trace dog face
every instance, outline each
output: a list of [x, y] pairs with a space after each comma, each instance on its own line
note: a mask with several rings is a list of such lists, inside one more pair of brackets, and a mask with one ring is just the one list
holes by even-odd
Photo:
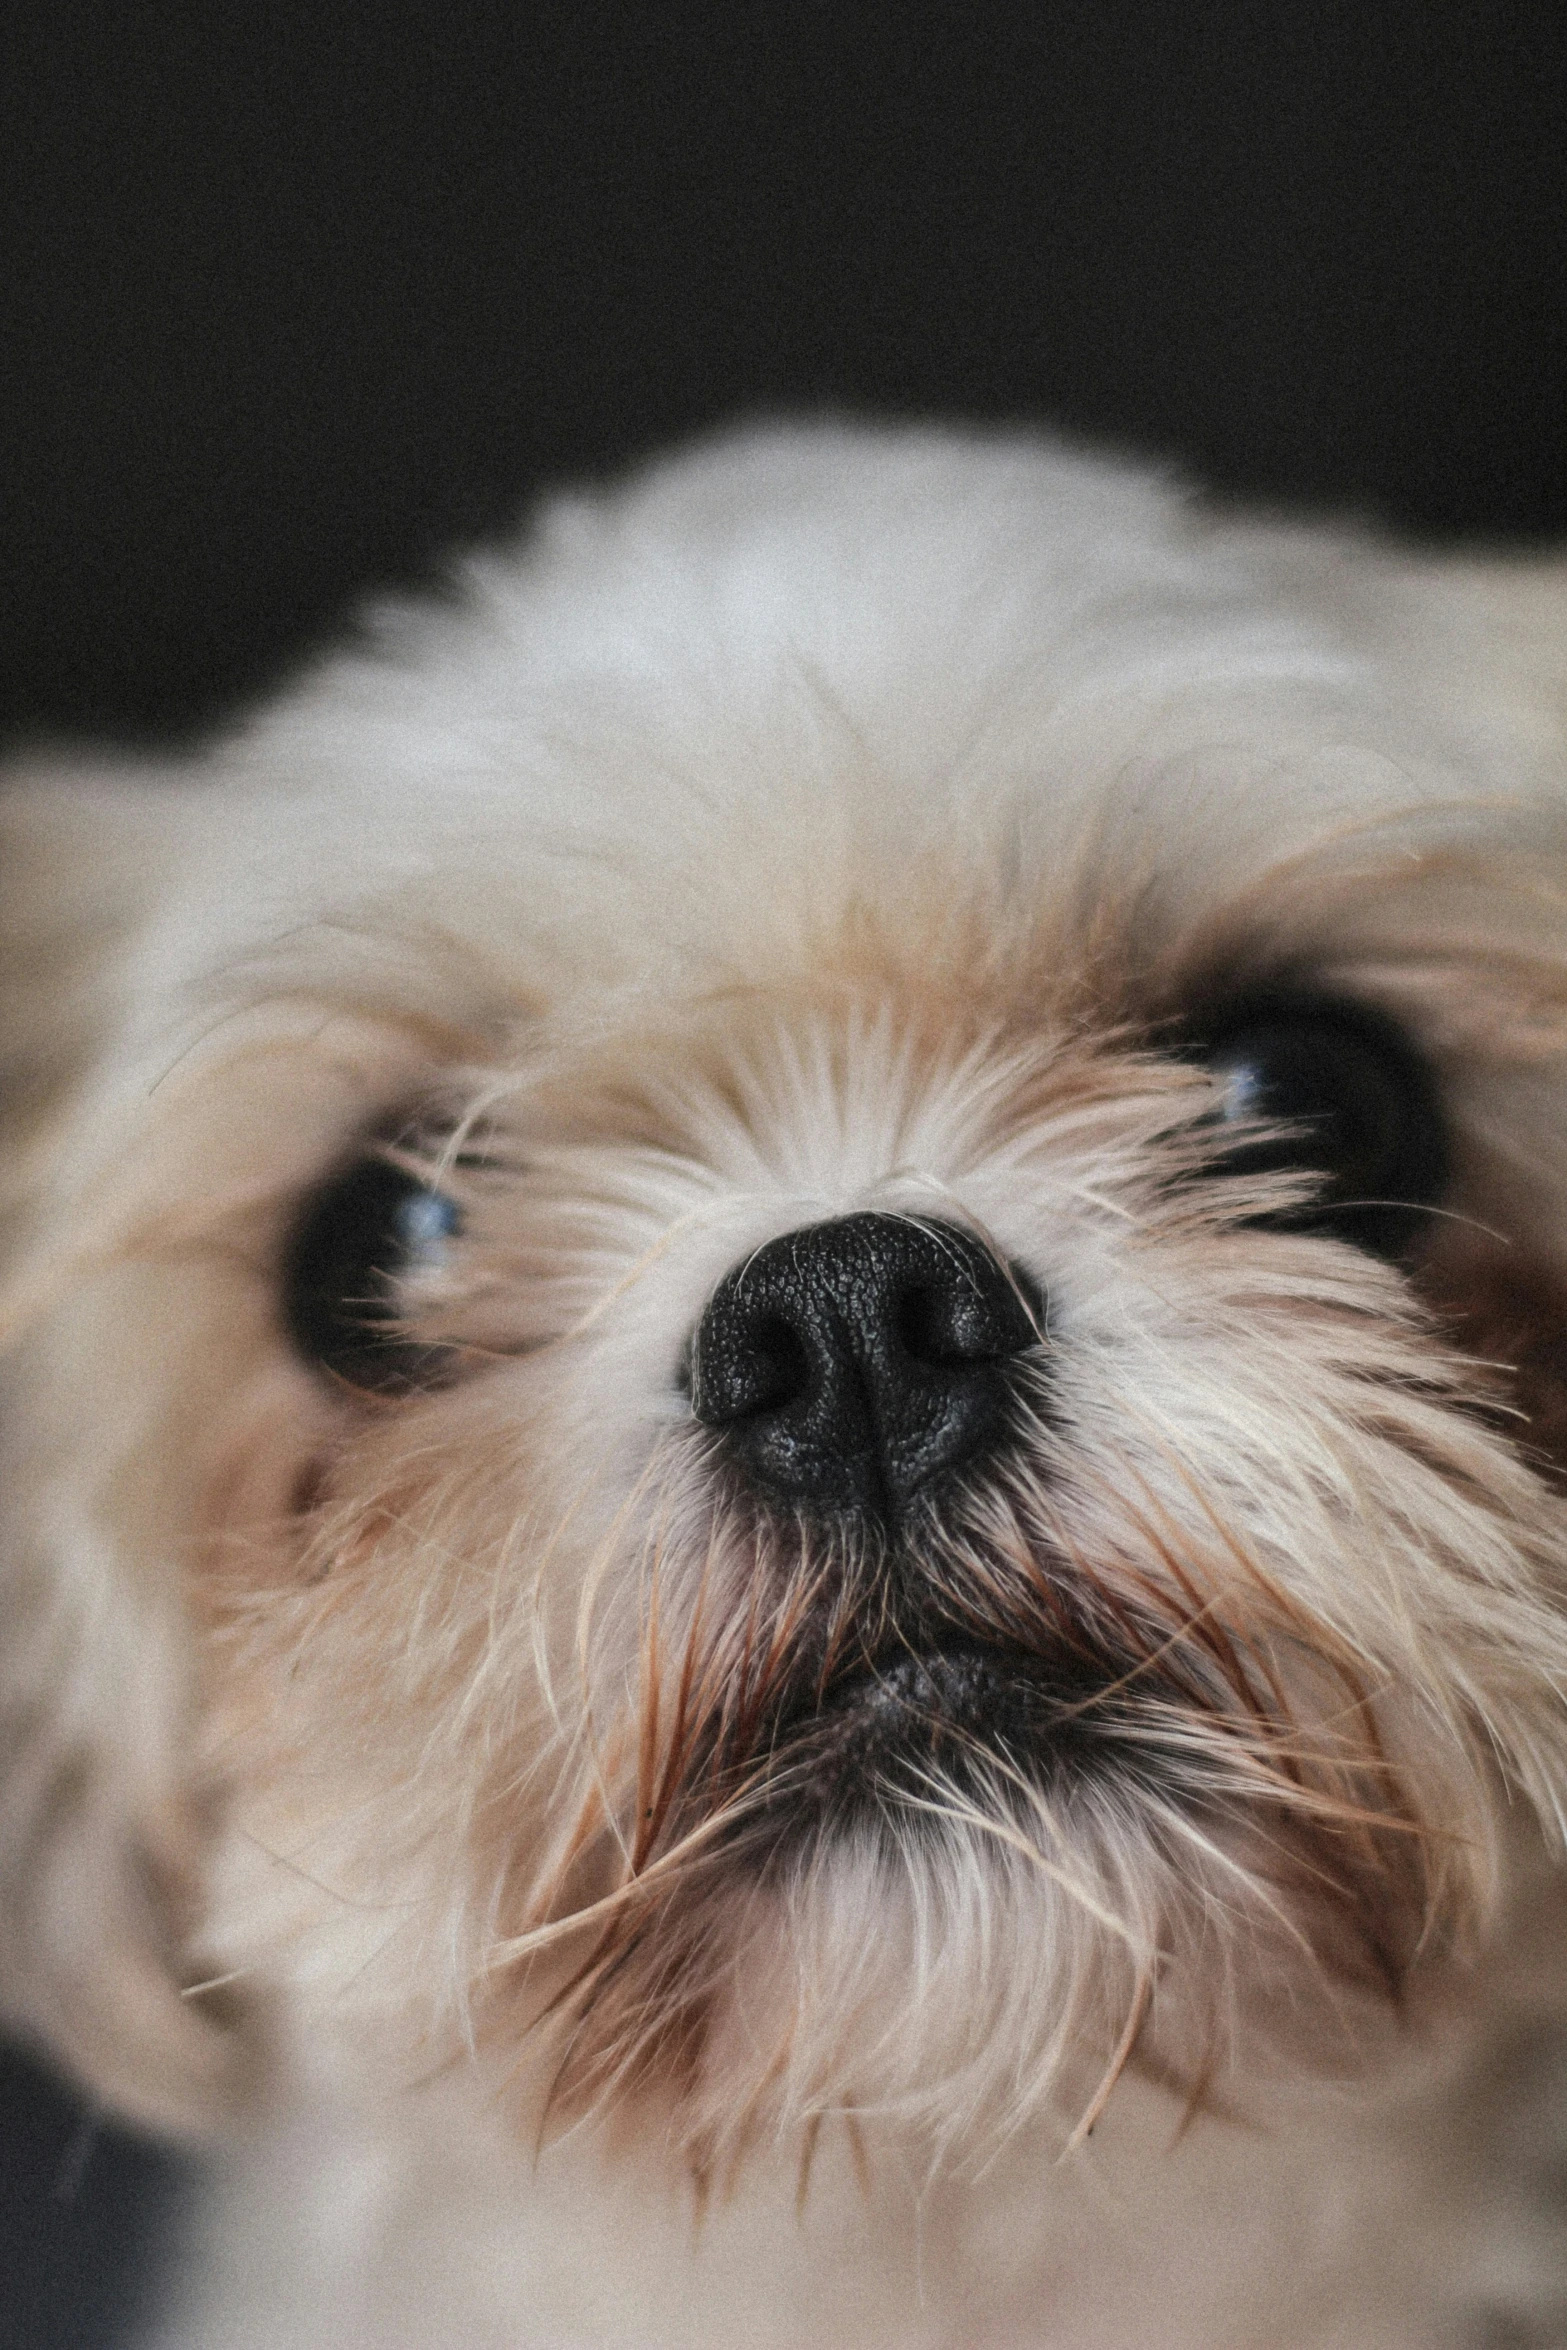
[[1042, 2110], [1084, 2130], [1129, 2060], [1200, 2087], [1220, 2046], [1275, 2046], [1318, 1993], [1342, 2018], [1473, 1943], [1494, 1906], [1509, 1813], [1553, 1815], [1566, 1768], [1556, 1385], [1567, 1002], [1560, 795], [1543, 624], [1557, 581], [1425, 572], [1363, 548], [1208, 523], [1142, 480], [1049, 451], [828, 432], [766, 437], [682, 461], [599, 508], [560, 508], [525, 562], [473, 567], [465, 616], [386, 619], [376, 655], [336, 665], [187, 780], [37, 779], [11, 803], [18, 909], [10, 1450], [11, 1973], [20, 2010], [128, 2103], [161, 2116], [231, 2094], [224, 2025], [170, 1987], [220, 1977], [240, 2006], [393, 2081], [481, 2061], [527, 2119], [606, 2108], [669, 2133], [699, 2166], [831, 2112], [886, 2115], [944, 2152], [975, 2153]]

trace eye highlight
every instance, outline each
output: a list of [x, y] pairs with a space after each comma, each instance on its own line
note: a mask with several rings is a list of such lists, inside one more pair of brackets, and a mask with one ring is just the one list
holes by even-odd
[[1319, 1175], [1321, 1185], [1313, 1199], [1258, 1221], [1333, 1235], [1389, 1258], [1404, 1254], [1427, 1222], [1422, 1212], [1440, 1198], [1447, 1181], [1450, 1152], [1433, 1077], [1394, 1024], [1363, 1008], [1329, 1000], [1275, 998], [1253, 1001], [1207, 1029], [1199, 1050], [1221, 1091], [1215, 1121], [1241, 1129], [1268, 1122], [1288, 1128], [1277, 1136], [1238, 1137], [1213, 1171], [1229, 1175], [1297, 1171]]
[[364, 1157], [336, 1175], [310, 1200], [291, 1239], [284, 1266], [283, 1308], [290, 1337], [303, 1359], [353, 1388], [375, 1394], [403, 1393], [439, 1381], [450, 1364], [450, 1349], [410, 1338], [405, 1325], [405, 1291], [411, 1279], [439, 1271], [463, 1223], [458, 1203], [387, 1159]]

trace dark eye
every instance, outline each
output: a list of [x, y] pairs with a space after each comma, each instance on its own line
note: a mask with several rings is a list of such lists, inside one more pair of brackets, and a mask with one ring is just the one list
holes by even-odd
[[290, 1336], [303, 1357], [353, 1387], [377, 1393], [400, 1393], [437, 1380], [449, 1365], [449, 1350], [409, 1338], [403, 1325], [405, 1286], [413, 1275], [437, 1269], [462, 1223], [454, 1201], [386, 1160], [365, 1158], [339, 1174], [312, 1198], [292, 1238], [284, 1269], [284, 1309]]
[[1440, 1198], [1449, 1167], [1446, 1137], [1433, 1079], [1407, 1040], [1388, 1021], [1352, 1005], [1283, 1001], [1250, 1005], [1207, 1034], [1202, 1053], [1222, 1089], [1220, 1122], [1277, 1121], [1291, 1130], [1273, 1139], [1239, 1140], [1219, 1165], [1222, 1173], [1306, 1170], [1323, 1178], [1314, 1199], [1268, 1221], [1333, 1234], [1385, 1256], [1401, 1255], [1426, 1222], [1420, 1211]]

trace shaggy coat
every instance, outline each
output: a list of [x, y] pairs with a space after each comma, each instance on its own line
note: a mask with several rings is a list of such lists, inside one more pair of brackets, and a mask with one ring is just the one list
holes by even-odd
[[[1028, 440], [818, 427], [732, 437], [545, 512], [518, 547], [461, 565], [447, 600], [398, 608], [192, 764], [34, 758], [4, 797], [0, 1988], [9, 2016], [123, 2112], [212, 2145], [211, 2186], [157, 2340], [189, 2350], [645, 2350], [671, 2344], [786, 2350], [1411, 2350], [1563, 2338], [1567, 1743], [1567, 577], [1559, 566], [1425, 560], [1350, 533], [1234, 520], [1141, 471]], [[1026, 1320], [995, 1448], [888, 1521], [770, 1499], [702, 1404], [707, 1301], [782, 1237], [851, 1217], [885, 1218], [1001, 1267]], [[1283, 1020], [1371, 1058], [1429, 1127], [1421, 1189], [1331, 1219], [1298, 1126], [1235, 1111], [1215, 1040]]]

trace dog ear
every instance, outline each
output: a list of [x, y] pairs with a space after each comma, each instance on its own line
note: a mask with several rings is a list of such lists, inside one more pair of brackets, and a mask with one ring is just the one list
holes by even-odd
[[[0, 2012], [10, 2027], [47, 2046], [80, 2080], [127, 2115], [153, 2127], [187, 2129], [214, 2114], [232, 2073], [231, 2039], [204, 2003], [181, 1996], [179, 1954], [192, 1917], [201, 1833], [189, 1779], [190, 1641], [172, 1559], [157, 1556], [158, 1533], [136, 1496], [136, 1398], [108, 1396], [114, 1353], [101, 1345], [112, 1298], [87, 1315], [31, 1278], [83, 1085], [120, 1016], [122, 965], [152, 870], [167, 853], [180, 793], [77, 780], [14, 789], [0, 806], [0, 1326], [6, 1345], [0, 1368]], [[140, 1558], [126, 1556], [125, 1528], [141, 1527]]]
[[195, 1912], [202, 1834], [187, 1775], [188, 1672], [178, 1611], [136, 1582], [69, 1482], [71, 1465], [33, 1428], [30, 1442], [4, 1446], [9, 1508], [0, 1567], [5, 1629], [0, 1644], [0, 2012], [8, 2026], [45, 2045], [77, 2078], [125, 2115], [157, 2129], [199, 2128], [225, 2100], [231, 2060], [227, 2036], [205, 2006], [181, 1996], [183, 1945]]

